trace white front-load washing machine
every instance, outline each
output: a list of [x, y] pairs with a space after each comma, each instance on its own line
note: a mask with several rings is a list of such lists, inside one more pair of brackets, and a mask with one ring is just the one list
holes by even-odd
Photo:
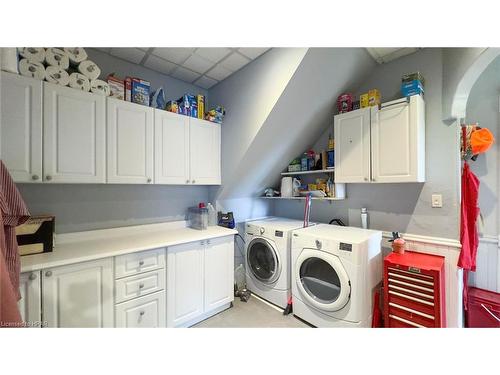
[[292, 237], [292, 287], [293, 309], [294, 315], [317, 327], [371, 327], [371, 322], [373, 299], [373, 291], [382, 280], [382, 257], [381, 248], [382, 232], [351, 227], [345, 227], [321, 224], [311, 227], [295, 230]]
[[251, 292], [268, 301], [284, 309], [287, 306], [288, 300], [291, 295], [290, 265], [291, 256], [290, 247], [292, 230], [303, 227], [303, 222], [301, 221], [277, 217], [270, 217], [265, 219], [250, 221], [246, 223], [245, 234], [245, 259], [247, 287]]

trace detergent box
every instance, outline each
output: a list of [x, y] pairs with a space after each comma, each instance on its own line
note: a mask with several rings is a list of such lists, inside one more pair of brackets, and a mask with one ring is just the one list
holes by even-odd
[[205, 106], [205, 97], [204, 95], [198, 94], [196, 98], [197, 100], [197, 116], [199, 119], [203, 119], [204, 118]]
[[407, 97], [415, 95], [419, 95], [424, 93], [424, 89], [421, 81], [419, 80], [414, 80], [410, 82], [403, 82], [401, 86], [401, 92], [403, 96]]
[[135, 103], [144, 105], [149, 106], [150, 98], [150, 82], [137, 78], [132, 78], [131, 85], [131, 101]]
[[368, 91], [368, 105], [371, 106], [376, 106], [380, 105], [381, 99], [380, 93], [378, 89], [372, 89]]
[[369, 102], [368, 93], [367, 93], [360, 95], [360, 107], [363, 108], [367, 107], [369, 106]]
[[177, 100], [178, 108], [178, 113], [188, 116], [193, 117], [198, 117], [198, 110], [197, 99], [195, 95], [190, 94], [186, 94]]
[[177, 101], [171, 101], [167, 102], [165, 109], [170, 112], [177, 113], [179, 113], [179, 107]]

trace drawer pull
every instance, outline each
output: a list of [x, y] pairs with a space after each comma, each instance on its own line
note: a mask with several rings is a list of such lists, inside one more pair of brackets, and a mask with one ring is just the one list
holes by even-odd
[[143, 266], [144, 265], [144, 261], [142, 260], [140, 261], [139, 262], [139, 266]]
[[416, 282], [433, 287], [434, 285], [434, 283], [418, 279], [419, 278], [410, 277], [389, 272], [388, 275], [394, 277], [399, 278], [410, 281]]
[[389, 305], [390, 306], [406, 311], [416, 315], [422, 316], [422, 317], [433, 320], [435, 319], [434, 316], [427, 314], [424, 313], [407, 307], [399, 305], [395, 303], [390, 302]]
[[144, 288], [144, 284], [142, 283], [140, 284], [139, 285], [139, 289], [140, 289]]
[[426, 305], [433, 306], [434, 306], [434, 303], [432, 302], [422, 300], [418, 298], [412, 297], [404, 294], [389, 290], [389, 294], [390, 294], [406, 299], [421, 303]]
[[140, 311], [139, 315], [142, 316], [145, 314], [145, 311]]
[[418, 296], [421, 297], [429, 299], [434, 300], [434, 295], [429, 295], [418, 292], [400, 287], [398, 286], [389, 284], [389, 289], [395, 289], [406, 293], [410, 293]]
[[37, 274], [35, 273], [31, 273], [29, 276], [29, 280], [35, 280], [37, 278]]
[[405, 323], [414, 327], [421, 328], [426, 328], [426, 327], [417, 323], [415, 323], [406, 319], [390, 314], [389, 317], [399, 321]]
[[394, 271], [406, 274], [411, 275], [413, 276], [418, 275], [418, 277], [425, 278], [431, 280], [431, 281], [435, 279], [432, 276], [416, 273], [402, 270], [397, 268], [389, 267], [388, 268], [389, 271]]
[[412, 287], [420, 290], [429, 292], [433, 294], [434, 292], [434, 290], [430, 288], [428, 288], [413, 284], [409, 283], [394, 279], [389, 278], [388, 280], [390, 284], [392, 282], [401, 285]]

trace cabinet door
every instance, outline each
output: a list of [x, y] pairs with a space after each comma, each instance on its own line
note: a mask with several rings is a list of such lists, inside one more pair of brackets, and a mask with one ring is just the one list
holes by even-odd
[[44, 153], [44, 180], [48, 182], [73, 183], [105, 183], [105, 96], [84, 92], [70, 88], [44, 82]]
[[424, 103], [420, 96], [412, 96], [408, 101], [404, 99], [388, 103], [389, 105], [379, 110], [377, 119], [372, 122], [372, 174], [374, 182], [425, 182], [425, 113], [423, 109]]
[[364, 108], [335, 116], [334, 121], [335, 157], [335, 182], [340, 183], [360, 183], [369, 182], [370, 178], [370, 126], [371, 108]]
[[138, 298], [116, 305], [116, 328], [162, 328], [166, 326], [165, 299], [165, 291], [155, 293]]
[[208, 240], [205, 250], [204, 264], [205, 274], [205, 297], [204, 306], [205, 312], [210, 311], [229, 303], [234, 300], [234, 237], [225, 237]]
[[42, 175], [42, 81], [9, 73], [1, 72], [1, 92], [0, 147], [0, 158], [5, 164], [13, 178], [17, 182], [34, 182], [41, 181]]
[[46, 269], [42, 271], [43, 280], [42, 285], [42, 300], [44, 319], [48, 327], [114, 327], [113, 316], [113, 261], [111, 257], [99, 260]]
[[41, 290], [40, 271], [36, 271], [32, 272], [28, 272], [20, 274], [20, 290], [21, 298], [18, 302], [18, 306], [21, 314], [22, 320], [26, 323], [28, 327], [41, 327], [42, 316], [41, 315]]
[[189, 164], [189, 117], [161, 110], [155, 110], [155, 184], [183, 184], [190, 183]]
[[221, 133], [220, 124], [194, 118], [190, 118], [190, 167], [191, 183], [204, 185], [221, 184], [221, 155], [220, 151], [221, 139]]
[[112, 98], [108, 98], [107, 107], [107, 133], [108, 137], [107, 141], [108, 147], [108, 182], [115, 183], [121, 183], [144, 184], [153, 182], [153, 109], [145, 106]]
[[203, 262], [204, 250], [204, 245], [199, 242], [185, 244], [169, 247], [167, 250], [167, 327], [175, 327], [185, 325], [200, 315], [204, 313], [204, 282], [203, 278], [204, 270]]

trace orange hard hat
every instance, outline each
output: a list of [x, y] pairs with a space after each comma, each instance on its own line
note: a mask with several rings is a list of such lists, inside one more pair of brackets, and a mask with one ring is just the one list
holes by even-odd
[[473, 131], [470, 137], [470, 143], [473, 155], [486, 152], [491, 146], [495, 140], [493, 134], [487, 128], [484, 128]]

